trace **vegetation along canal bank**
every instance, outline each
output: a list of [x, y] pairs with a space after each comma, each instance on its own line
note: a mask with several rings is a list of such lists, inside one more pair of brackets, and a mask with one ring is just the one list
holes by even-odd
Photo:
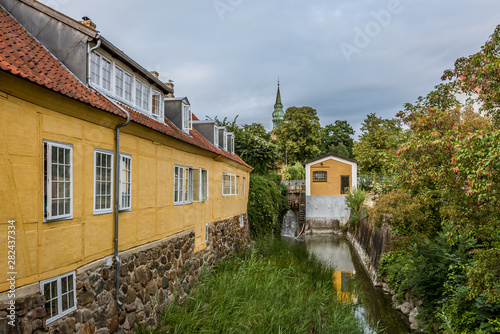
[[[341, 300], [336, 293], [337, 289], [332, 278], [332, 268], [325, 262], [320, 260], [312, 253], [308, 251], [303, 243], [287, 243], [279, 239], [267, 238], [256, 241], [253, 246], [221, 262], [210, 271], [201, 275], [199, 283], [188, 296], [171, 303], [165, 309], [158, 321], [158, 326], [151, 332], [158, 333], [303, 333], [366, 333], [366, 328], [361, 318], [356, 315], [356, 308], [353, 303]], [[138, 333], [150, 333], [142, 328]]]

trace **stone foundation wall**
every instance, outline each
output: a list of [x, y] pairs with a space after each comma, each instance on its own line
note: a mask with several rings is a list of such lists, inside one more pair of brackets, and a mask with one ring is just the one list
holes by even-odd
[[0, 333], [129, 333], [140, 324], [153, 326], [159, 319], [162, 308], [176, 298], [185, 296], [196, 283], [197, 277], [205, 266], [210, 266], [248, 244], [250, 239], [248, 219], [246, 213], [229, 219], [209, 224], [209, 235], [206, 248], [198, 252], [194, 252], [195, 235], [193, 231], [187, 231], [162, 240], [119, 253], [120, 262], [120, 283], [119, 298], [123, 305], [118, 305], [115, 300], [116, 282], [116, 266], [111, 256], [99, 260], [76, 269], [77, 309], [64, 317], [46, 325], [45, 297], [40, 294], [38, 283], [19, 289], [16, 295], [16, 315], [15, 326], [10, 326], [6, 317], [9, 313], [8, 304], [0, 305]]

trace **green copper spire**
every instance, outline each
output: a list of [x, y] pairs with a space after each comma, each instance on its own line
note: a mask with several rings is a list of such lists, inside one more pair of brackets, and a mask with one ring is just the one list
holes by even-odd
[[274, 106], [274, 111], [272, 115], [273, 119], [273, 129], [275, 128], [283, 121], [284, 117], [283, 105], [281, 99], [279, 84], [279, 79], [278, 81], [278, 88], [277, 93], [276, 102]]

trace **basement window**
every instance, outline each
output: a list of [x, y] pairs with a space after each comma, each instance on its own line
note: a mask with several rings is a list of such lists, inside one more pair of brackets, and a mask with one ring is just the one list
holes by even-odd
[[327, 182], [327, 172], [325, 171], [314, 171], [313, 174], [313, 182]]
[[68, 314], [76, 309], [76, 288], [75, 271], [69, 273], [45, 280], [40, 282], [40, 291], [42, 295], [44, 295], [46, 300], [45, 305], [46, 315], [47, 313], [46, 325]]

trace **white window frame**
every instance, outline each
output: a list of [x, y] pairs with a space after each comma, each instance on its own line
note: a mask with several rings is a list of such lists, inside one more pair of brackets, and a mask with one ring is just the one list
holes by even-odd
[[[90, 81], [94, 84], [107, 91], [110, 92], [114, 91], [114, 79], [113, 81], [114, 72], [113, 74], [114, 63], [106, 57], [101, 54], [94, 51], [91, 56], [91, 65], [90, 63], [91, 70]], [[106, 81], [104, 75], [105, 72], [105, 64], [109, 64], [109, 77]], [[105, 81], [109, 83], [109, 87], [105, 87]]]
[[90, 65], [90, 78], [89, 78], [92, 84], [93, 83], [99, 86], [100, 86], [101, 78], [101, 60], [102, 56], [99, 54], [95, 52], [94, 51], [91, 55]]
[[[57, 314], [52, 316], [50, 305], [47, 313], [48, 318], [44, 321], [48, 324], [76, 310], [77, 308], [76, 285], [76, 277], [75, 270], [71, 272], [41, 281], [40, 282], [40, 292], [42, 296], [45, 296], [44, 287], [45, 285], [49, 284], [49, 289], [52, 289], [54, 286], [53, 282], [55, 282], [55, 286], [57, 290], [57, 295], [53, 298], [49, 298], [53, 296], [46, 297], [46, 304], [54, 300], [57, 305]], [[72, 276], [72, 279], [66, 280], [67, 283], [71, 282], [73, 288], [65, 293], [70, 300], [72, 295], [73, 302], [73, 306], [68, 308], [65, 310], [62, 309], [62, 279]]]
[[[164, 97], [162, 93], [156, 90], [152, 90], [151, 99], [151, 114], [157, 118], [163, 118], [163, 111]], [[155, 96], [158, 96], [158, 109], [156, 112], [155, 109]]]
[[231, 154], [235, 155], [233, 154], [235, 154], [235, 148], [234, 144], [235, 142], [234, 133], [231, 137]]
[[195, 202], [202, 202], [201, 185], [202, 185], [201, 180], [202, 169], [198, 168], [194, 169], [193, 168], [192, 177], [192, 186], [193, 190], [192, 195], [192, 201]]
[[[184, 176], [184, 166], [179, 165], [175, 165], [174, 168], [174, 205], [182, 205], [184, 196], [183, 190]], [[176, 197], [176, 193], [177, 191], [177, 195]]]
[[235, 195], [238, 195], [239, 193], [239, 177], [237, 174], [236, 177], [235, 182], [236, 180], [235, 187]]
[[[125, 79], [126, 71], [122, 69], [122, 68], [115, 64], [114, 68], [115, 70], [114, 79], [115, 77], [114, 86], [114, 95], [122, 99], [125, 99]], [[119, 94], [119, 90], [121, 90], [121, 95]]]
[[216, 126], [214, 126], [214, 146], [218, 148], [219, 148], [219, 128]]
[[242, 195], [243, 195], [247, 194], [245, 193], [246, 183], [245, 185], [246, 181], [246, 177], [243, 177], [242, 182]]
[[191, 204], [193, 201], [193, 168], [191, 167], [184, 167], [184, 204]]
[[227, 132], [224, 128], [223, 133], [223, 149], [227, 151]]
[[230, 194], [232, 195], [236, 195], [236, 175], [232, 175], [231, 173]]
[[[209, 190], [208, 192], [209, 186], [209, 179], [208, 170], [202, 169], [201, 172], [201, 181], [200, 179], [201, 185], [201, 191], [202, 201], [208, 201], [209, 199]], [[204, 174], [205, 176], [205, 177], [203, 176]]]
[[[124, 153], [120, 153], [120, 177], [119, 200], [119, 211], [131, 211], [132, 197], [132, 156]], [[127, 170], [124, 160], [129, 160], [129, 169]], [[124, 200], [125, 200], [124, 196], [128, 197], [128, 205], [124, 205]], [[128, 173], [128, 178], [126, 177]]]
[[[192, 117], [191, 106], [186, 104], [183, 104], [182, 107], [182, 131], [186, 133], [189, 133], [190, 130], [192, 130]], [[186, 118], [186, 112], [188, 112], [188, 116]], [[185, 123], [187, 122], [188, 124]]]
[[[133, 103], [134, 95], [134, 77], [130, 74], [128, 72], [124, 71], [123, 88], [123, 93], [124, 91], [123, 98], [124, 100], [129, 102], [132, 103]], [[128, 77], [130, 80], [130, 85], [128, 85], [127, 80]], [[127, 87], [130, 86], [130, 91], [127, 90]], [[128, 98], [127, 96], [129, 95], [130, 97]]]
[[[44, 179], [44, 221], [58, 220], [63, 219], [72, 219], [73, 215], [73, 144], [56, 142], [47, 140], [43, 140], [44, 164], [43, 163]], [[63, 184], [69, 182], [69, 197], [66, 196], [53, 198], [53, 192], [54, 181], [57, 186], [56, 194], [58, 193], [60, 188], [60, 182], [56, 180], [53, 175], [53, 166], [57, 164], [56, 168], [59, 172], [62, 166], [65, 174], [67, 170], [66, 166], [69, 167], [69, 181], [64, 181]], [[55, 148], [60, 149], [69, 150], [69, 163], [68, 165], [65, 160], [63, 164], [52, 161], [52, 150]], [[63, 214], [52, 214], [52, 206], [54, 199], [59, 206], [61, 199], [66, 207], [66, 201], [69, 200], [69, 211], [65, 209]], [[63, 185], [64, 192], [66, 192], [66, 185]], [[64, 155], [65, 159], [66, 161], [66, 155]]]
[[[94, 211], [94, 215], [110, 213], [113, 212], [113, 200], [114, 196], [113, 185], [114, 180], [113, 167], [114, 169], [113, 162], [114, 153], [113, 151], [96, 148], [94, 150]], [[96, 208], [97, 202], [97, 196], [105, 197], [109, 196], [110, 200], [109, 207], [99, 208]], [[97, 166], [97, 155], [99, 154], [111, 157], [110, 158], [110, 166]], [[98, 180], [98, 168], [105, 168], [110, 170], [110, 180]], [[109, 183], [110, 187], [110, 194], [105, 193], [104, 196], [102, 192], [103, 186], [101, 182]], [[100, 183], [101, 190], [98, 196], [97, 192], [98, 182]]]
[[223, 196], [231, 196], [232, 194], [232, 176], [234, 175], [227, 173], [223, 173]]

